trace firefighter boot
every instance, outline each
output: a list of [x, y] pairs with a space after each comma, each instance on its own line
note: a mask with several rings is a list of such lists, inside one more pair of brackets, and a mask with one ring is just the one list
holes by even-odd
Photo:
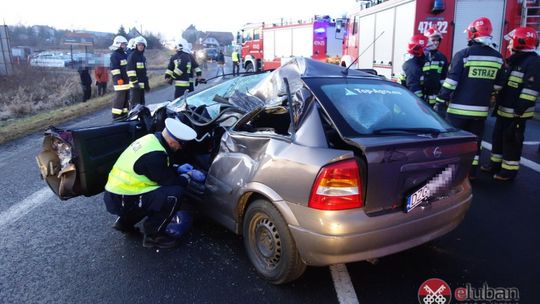
[[482, 165], [480, 168], [481, 171], [491, 174], [495, 174], [499, 172], [501, 168], [501, 163], [499, 162], [495, 162], [491, 161], [488, 165]]
[[164, 233], [158, 233], [153, 235], [149, 235], [145, 234], [143, 240], [143, 247], [147, 248], [151, 248], [155, 247], [163, 249], [173, 248], [178, 246], [181, 242], [177, 239], [167, 235]]
[[496, 180], [503, 181], [510, 181], [516, 178], [517, 172], [516, 170], [509, 170], [503, 169], [498, 173], [496, 174], [492, 177]]

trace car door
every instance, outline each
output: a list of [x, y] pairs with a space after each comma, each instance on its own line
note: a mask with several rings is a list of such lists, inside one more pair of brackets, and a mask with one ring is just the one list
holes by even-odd
[[93, 127], [70, 130], [64, 130], [55, 128], [47, 130], [44, 138], [42, 150], [36, 158], [42, 177], [56, 195], [63, 200], [82, 195], [91, 196], [102, 192], [107, 181], [108, 174], [117, 159], [124, 149], [136, 139], [146, 134], [146, 129], [141, 121], [133, 120], [134, 121], [120, 122], [105, 126]]

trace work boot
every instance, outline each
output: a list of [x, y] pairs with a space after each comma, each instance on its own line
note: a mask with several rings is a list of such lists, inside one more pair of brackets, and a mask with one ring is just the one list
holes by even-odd
[[138, 227], [136, 227], [133, 225], [126, 224], [121, 217], [118, 217], [112, 227], [117, 230], [123, 233], [127, 234], [131, 234], [135, 235], [136, 234], [140, 234], [140, 231]]
[[512, 172], [503, 169], [502, 171], [498, 173], [493, 176], [493, 177], [495, 180], [504, 181], [510, 181], [514, 179], [516, 177], [517, 173], [518, 172]]
[[143, 240], [143, 247], [147, 248], [151, 248], [155, 247], [163, 249], [173, 248], [178, 246], [180, 243], [179, 239], [174, 238], [162, 233], [157, 233], [159, 234], [149, 235], [145, 234]]
[[495, 164], [491, 163], [487, 165], [482, 165], [480, 168], [481, 171], [484, 172], [492, 174], [495, 174], [499, 172], [501, 168], [501, 165], [499, 164]]

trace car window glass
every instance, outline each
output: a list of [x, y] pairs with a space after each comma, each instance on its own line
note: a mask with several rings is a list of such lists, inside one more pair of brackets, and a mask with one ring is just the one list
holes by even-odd
[[446, 122], [432, 111], [429, 107], [407, 90], [397, 85], [380, 81], [355, 81], [321, 84], [320, 88], [325, 97], [337, 111], [342, 118], [356, 133], [365, 134], [371, 134], [375, 131], [385, 129], [398, 129], [427, 128], [436, 129], [442, 132], [447, 131], [450, 127]]

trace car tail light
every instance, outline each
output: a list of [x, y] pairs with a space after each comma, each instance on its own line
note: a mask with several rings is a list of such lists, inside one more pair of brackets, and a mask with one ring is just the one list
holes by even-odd
[[327, 165], [321, 169], [313, 185], [308, 206], [311, 208], [325, 210], [343, 210], [363, 207], [362, 192], [362, 183], [359, 174], [359, 169], [356, 160], [352, 159]]

